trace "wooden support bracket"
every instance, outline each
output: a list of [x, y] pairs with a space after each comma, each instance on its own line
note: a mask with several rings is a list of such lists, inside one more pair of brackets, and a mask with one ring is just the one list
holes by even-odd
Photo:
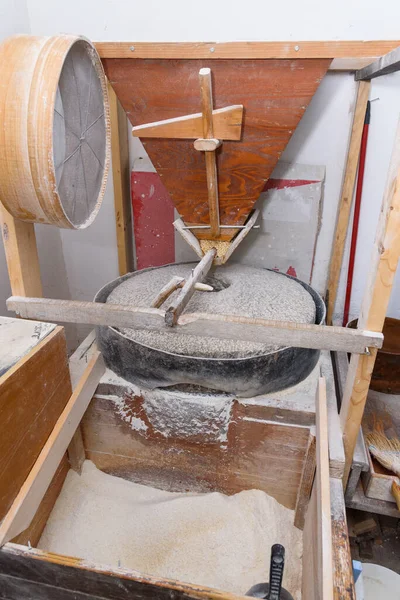
[[[400, 254], [400, 120], [399, 120], [380, 215], [370, 263], [368, 280], [362, 303], [358, 326], [362, 328], [372, 328], [376, 331], [382, 331]], [[347, 483], [368, 393], [377, 351], [371, 347], [370, 353], [362, 356], [352, 355], [347, 375], [340, 415], [342, 428], [346, 460], [344, 478], [344, 485]]]

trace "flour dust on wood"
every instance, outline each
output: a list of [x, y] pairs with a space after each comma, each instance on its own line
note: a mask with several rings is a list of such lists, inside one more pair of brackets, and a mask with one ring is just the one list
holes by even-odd
[[286, 560], [284, 586], [296, 600], [300, 600], [301, 578], [302, 532], [293, 526], [294, 513], [260, 490], [251, 490], [228, 496], [218, 493], [199, 494], [191, 493], [172, 493], [133, 483], [101, 472], [89, 461], [85, 461], [81, 477], [71, 469], [48, 521], [38, 546], [44, 550], [85, 559], [98, 564], [120, 566], [147, 574], [215, 588], [244, 595], [252, 585], [269, 580], [270, 547], [275, 543], [280, 543], [286, 547]]

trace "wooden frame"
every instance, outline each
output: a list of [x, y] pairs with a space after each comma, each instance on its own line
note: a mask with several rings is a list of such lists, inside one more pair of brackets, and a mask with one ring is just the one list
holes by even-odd
[[[332, 526], [332, 533], [338, 541], [345, 525], [344, 503], [339, 499], [342, 492], [341, 475], [346, 483], [362, 415], [376, 353], [382, 338], [380, 334], [400, 250], [400, 185], [400, 137], [397, 137], [375, 245], [373, 265], [364, 300], [360, 326], [373, 332], [359, 330], [352, 334], [338, 328], [337, 336], [346, 340], [338, 347], [343, 350], [349, 349], [348, 340], [363, 340], [363, 345], [349, 347], [353, 353], [344, 393], [341, 416], [345, 445], [345, 466], [341, 463], [336, 478], [320, 471], [317, 477], [318, 485], [326, 496], [327, 484], [330, 488], [332, 504], [331, 511], [335, 516]], [[380, 54], [397, 46], [399, 42], [329, 42], [251, 43], [242, 42], [230, 44], [163, 44], [101, 43], [96, 45], [102, 57], [169, 58], [221, 58], [225, 57], [256, 58], [308, 58], [324, 56], [335, 59], [331, 67], [349, 70], [360, 68]], [[41, 297], [40, 274], [33, 226], [18, 222], [4, 214], [2, 232], [5, 239], [6, 253], [13, 295]], [[60, 567], [66, 558], [34, 551], [29, 554], [27, 550], [8, 544], [0, 555], [0, 561], [7, 562], [11, 556], [20, 556], [41, 566], [47, 561]], [[210, 593], [200, 588], [172, 586], [177, 596], [192, 597], [235, 598], [228, 594]], [[40, 489], [39, 497], [42, 497], [49, 482], [49, 473], [54, 474], [53, 464], [49, 472], [46, 466], [46, 453], [50, 447], [46, 444], [36, 466], [38, 473], [46, 471], [45, 483], [36, 483]], [[341, 578], [339, 564], [346, 564], [346, 571], [350, 572], [348, 547], [344, 548], [334, 545], [336, 572], [332, 577]], [[330, 348], [335, 345], [333, 333], [334, 328], [322, 328], [325, 332], [325, 343], [323, 339], [322, 330], [318, 329], [317, 341], [305, 347]], [[288, 343], [301, 343], [287, 325], [276, 323], [268, 326], [271, 331], [274, 326], [279, 338]], [[127, 263], [127, 241], [126, 230], [122, 225], [119, 249], [120, 269], [124, 269]], [[32, 506], [29, 500], [31, 479], [21, 491], [25, 495], [15, 508], [14, 517]], [[17, 561], [13, 563], [11, 577], [33, 578], [32, 569]], [[63, 425], [66, 421], [64, 412], [64, 420], [48, 442], [56, 446], [62, 437], [64, 441], [59, 448], [66, 449]], [[150, 579], [144, 584], [157, 586], [167, 593], [153, 597], [166, 597], [170, 592], [171, 584]], [[21, 530], [21, 526], [12, 529], [9, 521], [4, 521], [2, 527], [3, 541], [10, 538], [10, 534]], [[69, 567], [72, 577], [78, 569], [91, 572], [87, 565], [73, 559]], [[305, 488], [309, 489], [313, 459], [311, 450], [309, 468], [304, 474]], [[117, 175], [122, 173], [121, 152], [114, 152]], [[80, 578], [78, 583], [68, 589], [84, 593], [87, 589]], [[319, 591], [324, 589], [323, 599], [332, 597], [329, 589], [324, 588], [324, 582], [317, 581]], [[306, 525], [314, 519], [312, 512], [315, 508], [314, 500], [309, 504]], [[75, 390], [73, 397], [76, 402], [84, 391], [82, 381]], [[365, 340], [363, 334], [369, 335], [369, 352], [365, 354], [353, 354], [365, 351]], [[323, 406], [318, 418], [319, 425], [327, 418]], [[123, 186], [120, 179], [116, 186], [120, 189], [118, 202], [122, 202]], [[120, 143], [121, 131], [119, 127], [114, 143], [117, 149]], [[318, 453], [327, 454], [327, 439]], [[37, 574], [41, 584], [47, 585], [45, 576]], [[132, 580], [131, 574], [124, 574], [121, 569], [121, 577]], [[348, 582], [343, 582], [343, 591], [351, 589]], [[67, 438], [72, 439], [73, 433], [70, 428]], [[20, 300], [27, 307], [30, 302]], [[94, 311], [99, 308], [89, 303]], [[134, 311], [130, 308], [129, 315], [129, 319]], [[113, 572], [111, 579], [120, 573]], [[42, 300], [48, 306], [51, 301]], [[106, 573], [102, 571], [100, 576], [105, 577]], [[293, 328], [301, 330], [302, 336], [304, 328]], [[121, 221], [127, 223], [124, 216]], [[62, 320], [58, 312], [57, 319]]]
[[262, 58], [279, 59], [330, 58], [337, 60], [337, 66], [331, 64], [331, 69], [346, 70], [354, 70], [359, 69], [372, 62], [382, 54], [392, 51], [400, 44], [399, 40], [391, 41], [300, 41], [274, 42], [262, 41], [254, 42], [250, 41], [230, 42], [165, 42], [96, 42], [95, 46], [102, 59], [106, 58], [191, 59], [198, 59], [205, 58], [210, 59], [227, 58], [258, 59]]

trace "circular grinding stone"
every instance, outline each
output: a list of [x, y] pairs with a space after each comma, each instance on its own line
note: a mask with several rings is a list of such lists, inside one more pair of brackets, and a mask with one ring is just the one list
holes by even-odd
[[[276, 272], [237, 264], [218, 267], [211, 271], [204, 282], [213, 286], [215, 291], [211, 292], [195, 291], [184, 312], [201, 312], [214, 314], [237, 315], [300, 323], [315, 323], [316, 309], [312, 296], [296, 281]], [[281, 347], [237, 340], [226, 340], [186, 335], [171, 335], [166, 332], [142, 331], [123, 329], [122, 333], [136, 342], [161, 351], [188, 356], [210, 358], [242, 358], [261, 355], [277, 350]], [[114, 289], [106, 300], [110, 303], [123, 304], [141, 307], [149, 307], [160, 290], [176, 275], [187, 279], [196, 263], [171, 265], [138, 273], [126, 280]], [[179, 292], [177, 289], [166, 301], [161, 308], [166, 309]]]

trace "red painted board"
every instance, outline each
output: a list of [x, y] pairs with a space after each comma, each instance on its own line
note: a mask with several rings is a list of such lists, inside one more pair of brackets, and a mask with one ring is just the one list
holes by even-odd
[[174, 207], [169, 195], [157, 173], [147, 172], [131, 172], [131, 189], [133, 213], [137, 269], [163, 265], [175, 262], [175, 247], [173, 222], [174, 218]]

